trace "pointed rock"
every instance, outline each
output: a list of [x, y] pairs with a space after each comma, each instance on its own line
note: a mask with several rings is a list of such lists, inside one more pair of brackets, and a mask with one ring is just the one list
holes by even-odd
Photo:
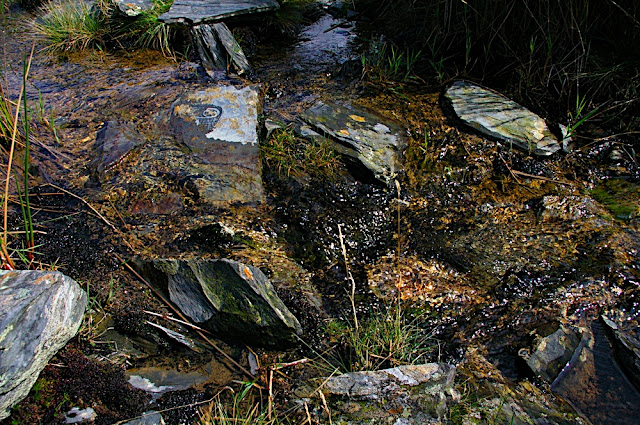
[[271, 283], [258, 268], [227, 259], [213, 260], [191, 260], [160, 259], [147, 262], [143, 261], [135, 261], [142, 272], [152, 282], [167, 290], [172, 302], [197, 325], [213, 332], [222, 339], [232, 342], [257, 346], [280, 347], [284, 345], [290, 345], [295, 342], [295, 335], [301, 334], [301, 327], [298, 321], [278, 297]]

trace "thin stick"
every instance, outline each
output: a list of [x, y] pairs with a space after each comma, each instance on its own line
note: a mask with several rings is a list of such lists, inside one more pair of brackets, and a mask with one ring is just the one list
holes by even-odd
[[538, 176], [526, 173], [515, 170], [509, 170], [513, 173], [511, 174], [516, 174], [524, 177], [536, 179], [553, 183], [557, 184], [570, 186], [570, 183], [557, 180], [541, 176]]
[[514, 172], [512, 169], [499, 152], [499, 155], [504, 164], [505, 165], [512, 176], [516, 181], [518, 184], [522, 184], [519, 180], [514, 173]]
[[195, 330], [201, 331], [206, 333], [208, 334], [210, 333], [206, 330], [201, 328], [188, 322], [173, 318], [173, 317], [152, 312], [144, 310], [143, 311], [143, 312], [154, 316], [163, 318], [172, 321], [182, 324], [191, 328]]
[[268, 419], [270, 422], [272, 418], [273, 400], [273, 368], [269, 368], [268, 389]]
[[[178, 310], [157, 290], [145, 279], [139, 274], [126, 262], [117, 254], [113, 253], [114, 257], [119, 261], [135, 276], [143, 283], [178, 316], [185, 321], [189, 320]], [[198, 330], [196, 330], [199, 336], [205, 340], [208, 344], [240, 370], [248, 377], [253, 379], [253, 375], [238, 363], [214, 343], [202, 332]]]
[[354, 320], [354, 325], [357, 332], [359, 328], [356, 309], [355, 304], [355, 291], [356, 287], [355, 282], [351, 273], [349, 269], [347, 253], [341, 228], [341, 224], [338, 225], [340, 243], [345, 263], [345, 268], [347, 273], [347, 277], [351, 284], [351, 292], [350, 299]]
[[87, 201], [81, 197], [52, 183], [48, 183], [48, 185], [65, 193], [81, 201], [87, 206], [106, 224], [119, 234], [120, 230], [118, 229], [101, 214]]
[[310, 425], [312, 425], [312, 422], [311, 417], [309, 411], [307, 402], [305, 400], [304, 404], [305, 410], [307, 417], [307, 423]]
[[274, 366], [274, 370], [278, 370], [284, 368], [301, 364], [303, 364], [309, 361], [308, 357], [291, 362], [282, 364], [278, 364]]

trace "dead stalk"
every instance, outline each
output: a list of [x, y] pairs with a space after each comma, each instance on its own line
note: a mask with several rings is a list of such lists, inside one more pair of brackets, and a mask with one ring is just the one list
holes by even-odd
[[345, 265], [348, 280], [351, 282], [351, 286], [350, 301], [351, 303], [355, 330], [358, 331], [359, 327], [356, 308], [355, 303], [355, 293], [356, 287], [355, 282], [349, 268], [348, 260], [344, 239], [341, 228], [342, 224], [339, 224], [338, 227], [340, 243]]
[[[3, 239], [0, 244], [1, 250], [6, 262], [6, 266], [10, 269], [15, 269], [15, 265], [9, 255], [7, 248], [8, 226], [8, 206], [10, 179], [18, 132], [18, 122], [22, 97], [26, 95], [25, 90], [26, 88], [24, 84], [23, 84], [20, 90], [15, 112], [14, 119], [12, 125], [12, 135], [7, 166], [3, 205], [3, 231], [4, 229]], [[35, 47], [35, 42], [32, 47], [23, 78], [26, 82], [29, 73]]]

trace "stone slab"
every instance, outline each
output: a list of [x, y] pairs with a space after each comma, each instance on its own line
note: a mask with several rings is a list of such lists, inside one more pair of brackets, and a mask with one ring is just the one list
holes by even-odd
[[196, 185], [210, 203], [223, 202], [253, 203], [262, 202], [264, 194], [261, 177], [261, 167], [258, 144], [258, 115], [261, 109], [261, 99], [259, 87], [252, 85], [239, 88], [234, 86], [218, 86], [182, 95], [173, 105], [170, 121], [171, 128], [176, 139], [189, 149], [202, 174]]
[[114, 0], [114, 3], [123, 14], [130, 17], [134, 17], [139, 15], [143, 12], [151, 10], [154, 6], [153, 2], [150, 0]]
[[318, 101], [311, 107], [301, 114], [300, 118], [316, 132], [334, 141], [336, 149], [341, 153], [357, 159], [374, 174], [376, 178], [389, 185], [402, 169], [402, 156], [406, 143], [405, 131], [400, 125], [391, 120], [382, 118], [368, 111], [349, 105], [341, 105], [326, 101]]
[[38, 271], [0, 271], [0, 421], [9, 415], [9, 409], [24, 398], [37, 380], [39, 374], [49, 361], [76, 333], [80, 327], [87, 302], [87, 295], [74, 280], [58, 272]]
[[[568, 139], [560, 140], [550, 129], [544, 119], [512, 100], [493, 90], [478, 86], [466, 81], [457, 81], [444, 93], [458, 117], [468, 125], [481, 133], [495, 138], [524, 150], [540, 156], [548, 156], [560, 150], [564, 141], [565, 145]], [[566, 128], [560, 126], [561, 132], [566, 135]]]
[[197, 24], [221, 21], [221, 20], [232, 17], [269, 11], [276, 10], [280, 7], [276, 0], [175, 0], [169, 11], [161, 15], [157, 20], [167, 23], [185, 23]]

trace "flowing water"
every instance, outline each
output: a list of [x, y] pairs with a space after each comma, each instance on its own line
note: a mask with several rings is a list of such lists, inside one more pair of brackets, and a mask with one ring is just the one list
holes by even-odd
[[[296, 281], [313, 297], [298, 306], [291, 302], [291, 308], [311, 330], [320, 323], [319, 316], [349, 317], [350, 303], [338, 228], [343, 232], [349, 261], [357, 286], [359, 312], [364, 316], [399, 297], [427, 314], [426, 323], [443, 342], [442, 360], [460, 362], [471, 347], [478, 350], [510, 380], [536, 379], [518, 353], [557, 328], [559, 323], [577, 319], [594, 323], [597, 389], [563, 394], [595, 424], [634, 423], [640, 404], [637, 391], [618, 373], [597, 318], [605, 310], [624, 309], [637, 320], [640, 240], [634, 216], [618, 219], [588, 196], [601, 176], [630, 173], [632, 165], [603, 158], [600, 147], [541, 161], [466, 132], [443, 109], [438, 95], [442, 87], [407, 83], [402, 87], [381, 85], [356, 78], [348, 70], [359, 62], [359, 46], [353, 24], [325, 15], [304, 30], [296, 42], [286, 45], [264, 43], [252, 59], [257, 79], [265, 88], [264, 116], [286, 124], [319, 98], [347, 100], [403, 123], [411, 136], [405, 155], [405, 173], [398, 177], [398, 186], [384, 187], [342, 167], [336, 180], [314, 175], [288, 179], [266, 168], [263, 176], [268, 195], [266, 206], [218, 211], [201, 205], [173, 204], [170, 196], [154, 208], [140, 212], [131, 207], [141, 190], [130, 182], [136, 181], [135, 152], [121, 163], [109, 179], [96, 180], [93, 169], [95, 131], [107, 121], [124, 121], [132, 124], [149, 146], [164, 149], [161, 124], [174, 99], [181, 93], [211, 84], [193, 62], [175, 63], [152, 51], [112, 54], [88, 52], [57, 58], [35, 55], [27, 93], [32, 103], [41, 98], [54, 119], [60, 141], [42, 139], [39, 180], [63, 182], [65, 187], [82, 195], [125, 232], [99, 238], [101, 244], [122, 246], [123, 241], [145, 256], [228, 255], [260, 265], [282, 289], [301, 292], [290, 283]], [[9, 93], [18, 93], [20, 81], [17, 65], [31, 43], [21, 31], [11, 26], [5, 32], [5, 52], [13, 68], [5, 74]], [[261, 251], [220, 236], [219, 223], [236, 228], [253, 244], [264, 243], [270, 248]], [[64, 244], [48, 237], [43, 252], [55, 260]], [[69, 218], [68, 230], [84, 241], [91, 229], [83, 230]], [[183, 184], [178, 176], [166, 176], [162, 181], [168, 192]], [[282, 277], [278, 264], [297, 269], [294, 279]], [[87, 277], [63, 264], [61, 268], [80, 281]], [[322, 308], [317, 318], [308, 312], [311, 304]], [[535, 177], [516, 177], [514, 169]]]

